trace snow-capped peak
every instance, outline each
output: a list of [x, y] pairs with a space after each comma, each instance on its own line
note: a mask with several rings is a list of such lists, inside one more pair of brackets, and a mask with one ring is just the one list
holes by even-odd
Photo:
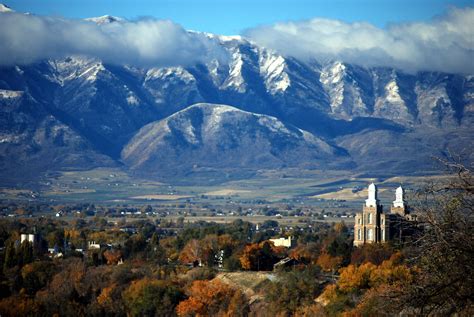
[[285, 58], [272, 52], [267, 50], [263, 50], [259, 58], [260, 72], [265, 79], [265, 84], [267, 88], [270, 93], [275, 94], [279, 92], [284, 93], [291, 84], [290, 79], [286, 71], [286, 62]]
[[218, 35], [218, 39], [222, 41], [223, 42], [229, 42], [234, 41], [241, 42], [241, 43], [245, 42], [244, 38], [242, 36], [238, 35], [228, 36], [224, 35], [220, 35], [219, 37]]
[[326, 85], [333, 85], [338, 83], [342, 81], [346, 72], [346, 67], [343, 63], [339, 61], [334, 61], [336, 62], [332, 63], [325, 67], [321, 73], [321, 82]]
[[236, 42], [241, 44], [244, 43], [248, 43], [248, 40], [243, 37], [239, 35], [229, 35], [231, 36], [226, 35], [222, 35], [206, 32], [190, 30], [187, 30], [188, 33], [195, 34], [201, 34], [205, 36], [210, 39], [214, 39], [219, 41], [222, 43], [232, 42]]
[[1, 4], [0, 2], [0, 13], [2, 13], [15, 12], [15, 11], [11, 9], [11, 8], [4, 4]]
[[124, 22], [125, 20], [125, 19], [118, 17], [107, 15], [102, 16], [89, 18], [84, 19], [87, 21], [93, 22], [99, 25], [102, 25], [117, 22]]

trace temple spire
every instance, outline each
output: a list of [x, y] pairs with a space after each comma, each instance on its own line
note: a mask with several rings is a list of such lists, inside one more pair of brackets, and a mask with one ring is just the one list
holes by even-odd
[[404, 208], [405, 206], [404, 195], [404, 191], [402, 187], [401, 186], [396, 189], [395, 200], [394, 202], [393, 200], [393, 207], [398, 208]]
[[377, 189], [374, 183], [371, 183], [368, 187], [368, 198], [366, 201], [366, 206], [369, 207], [375, 207], [377, 206], [379, 202], [377, 198]]

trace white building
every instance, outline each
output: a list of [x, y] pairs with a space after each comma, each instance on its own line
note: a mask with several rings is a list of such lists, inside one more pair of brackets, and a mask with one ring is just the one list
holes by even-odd
[[88, 245], [88, 249], [100, 249], [101, 245], [100, 247], [100, 244], [99, 244], [94, 241], [89, 241]]
[[27, 241], [33, 244], [34, 244], [35, 240], [35, 235], [33, 234], [21, 234], [20, 241], [22, 244], [25, 241]]
[[291, 236], [287, 238], [278, 238], [270, 239], [269, 241], [273, 242], [275, 246], [281, 246], [285, 247], [290, 248], [292, 247], [294, 242], [293, 241]]

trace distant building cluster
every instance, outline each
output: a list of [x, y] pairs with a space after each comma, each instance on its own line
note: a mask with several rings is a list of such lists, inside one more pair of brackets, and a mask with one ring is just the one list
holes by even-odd
[[377, 197], [377, 186], [373, 183], [368, 186], [368, 197], [363, 207], [362, 213], [357, 213], [355, 217], [354, 232], [354, 246], [360, 246], [366, 243], [378, 243], [396, 240], [403, 241], [413, 235], [416, 231], [416, 216], [410, 214], [408, 206], [404, 199], [404, 191], [401, 186], [396, 189], [395, 198], [391, 206], [390, 213], [383, 213], [383, 207]]

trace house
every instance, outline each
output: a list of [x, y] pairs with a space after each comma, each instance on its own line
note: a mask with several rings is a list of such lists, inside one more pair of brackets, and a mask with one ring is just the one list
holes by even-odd
[[88, 249], [100, 249], [101, 247], [102, 246], [94, 241], [89, 241], [88, 244]]

